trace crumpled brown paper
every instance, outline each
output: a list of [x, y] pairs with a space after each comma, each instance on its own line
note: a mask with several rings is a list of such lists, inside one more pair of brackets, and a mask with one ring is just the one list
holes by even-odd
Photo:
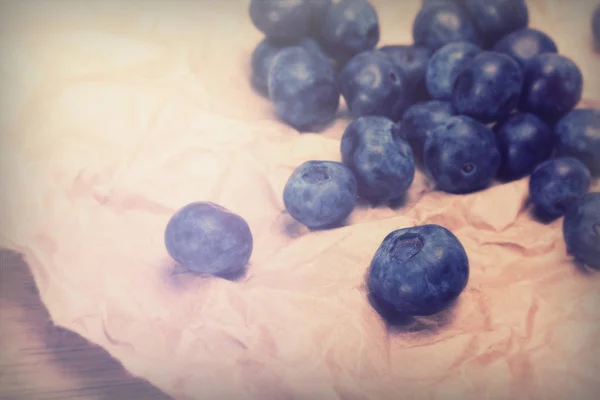
[[[325, 133], [301, 135], [278, 121], [269, 102], [252, 91], [248, 82], [248, 57], [261, 36], [250, 24], [246, 2], [56, 2], [16, 2], [2, 9], [1, 78], [3, 93], [0, 110], [2, 206], [0, 244], [23, 253], [30, 265], [43, 300], [55, 322], [104, 347], [128, 369], [178, 399], [566, 399], [593, 399], [600, 389], [600, 276], [577, 268], [566, 253], [561, 233], [561, 220], [546, 224], [532, 220], [527, 210], [527, 179], [464, 197], [433, 192], [431, 183], [419, 173], [404, 205], [396, 209], [360, 207], [344, 228], [310, 233], [285, 213], [280, 193], [292, 169], [307, 159], [339, 160], [339, 140], [349, 118], [345, 109]], [[438, 223], [452, 230], [464, 244], [472, 264], [470, 280], [457, 305], [445, 313], [387, 328], [367, 300], [363, 278], [374, 251], [389, 231], [422, 223]], [[164, 226], [173, 212], [187, 203], [201, 200], [217, 202], [248, 219], [256, 245], [246, 277], [237, 282], [175, 274], [163, 243]], [[531, 24], [552, 34], [561, 52], [577, 61], [585, 77], [584, 105], [600, 98], [599, 56], [592, 53], [589, 20], [594, 1], [530, 1]], [[382, 23], [382, 44], [411, 43], [410, 26], [420, 2], [396, 2], [374, 1]]]

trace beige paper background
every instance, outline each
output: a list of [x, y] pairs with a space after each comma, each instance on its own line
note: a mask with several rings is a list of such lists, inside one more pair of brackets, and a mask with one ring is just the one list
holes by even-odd
[[[0, 245], [24, 253], [53, 321], [102, 346], [136, 376], [143, 377], [177, 399], [532, 399], [595, 399], [600, 388], [600, 275], [577, 268], [566, 254], [559, 220], [547, 225], [531, 220], [526, 206], [527, 179], [464, 197], [433, 192], [427, 179], [418, 174], [405, 206], [397, 209], [360, 207], [345, 228], [310, 233], [285, 214], [280, 194], [291, 171], [306, 159], [339, 159], [339, 139], [349, 121], [344, 106], [337, 121], [321, 134], [299, 134], [278, 121], [269, 102], [252, 91], [248, 82], [248, 57], [261, 37], [248, 20], [246, 1], [166, 2], [27, 2], [2, 4], [0, 83], [1, 174]], [[432, 222], [449, 228], [462, 240], [471, 261], [471, 279], [457, 306], [447, 312], [388, 330], [367, 301], [362, 279], [374, 252], [386, 234], [401, 227]], [[185, 204], [200, 200], [214, 201], [244, 216], [254, 232], [255, 248], [246, 277], [238, 282], [174, 274], [163, 244], [164, 226], [173, 212]], [[584, 104], [597, 106], [600, 95], [600, 56], [591, 52], [590, 16], [594, 1], [539, 1], [530, 1], [531, 25], [552, 34], [561, 51], [579, 63], [585, 78]], [[381, 17], [382, 44], [411, 43], [410, 27], [420, 1], [373, 1]]]

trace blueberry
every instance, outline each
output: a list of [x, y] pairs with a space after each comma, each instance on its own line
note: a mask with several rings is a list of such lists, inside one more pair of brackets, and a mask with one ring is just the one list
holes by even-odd
[[425, 74], [431, 53], [428, 48], [411, 45], [391, 45], [381, 47], [379, 50], [390, 56], [394, 63], [400, 67], [409, 83], [411, 84], [415, 93], [415, 99], [424, 100], [429, 97], [425, 83]]
[[600, 176], [600, 110], [587, 108], [573, 110], [564, 116], [555, 126], [555, 133], [558, 138], [558, 150], [559, 154], [567, 156], [572, 156], [582, 161], [594, 176]]
[[[253, 52], [251, 58], [251, 81], [253, 85], [258, 91], [264, 95], [268, 95], [268, 74], [276, 55], [284, 48], [289, 46], [275, 43], [266, 38], [265, 37], [257, 46]], [[296, 44], [307, 50], [326, 57], [325, 54], [316, 41], [310, 38], [303, 38]]]
[[370, 293], [377, 301], [391, 308], [400, 315], [413, 316], [425, 316], [437, 313], [448, 307], [462, 292], [468, 283], [469, 275], [469, 261], [464, 247], [454, 234], [442, 226], [432, 224], [396, 230], [387, 235], [373, 257], [367, 276], [367, 286]]
[[322, 24], [321, 33], [320, 37], [325, 50], [337, 60], [339, 60], [342, 64], [357, 54], [365, 51], [374, 49], [380, 38], [380, 33], [379, 20], [376, 11], [369, 1], [365, 0], [337, 0], [331, 2], [331, 4], [327, 9]]
[[302, 164], [292, 173], [285, 186], [283, 193], [283, 198], [286, 209], [293, 218], [311, 229], [320, 229], [332, 227], [344, 221], [354, 209], [357, 203], [357, 184], [354, 176], [350, 170], [342, 163], [330, 161], [320, 161], [312, 160]]
[[524, 113], [516, 113], [496, 125], [494, 129], [501, 158], [501, 163], [498, 176], [505, 180], [512, 180], [519, 179], [531, 173], [537, 165], [550, 157], [555, 149], [556, 141], [555, 136], [551, 129], [544, 121], [532, 114]]
[[269, 96], [273, 102], [277, 113], [281, 119], [300, 131], [307, 131], [320, 129], [332, 120], [339, 106], [340, 94], [334, 70], [332, 64], [322, 56], [313, 53], [299, 46], [293, 46], [282, 50], [276, 56], [270, 69], [268, 82]]
[[457, 113], [467, 115], [486, 123], [496, 121], [507, 116], [518, 106], [523, 84], [523, 73], [518, 63], [508, 55], [492, 52], [482, 52], [471, 60], [460, 72], [455, 81], [452, 93], [452, 103]]
[[498, 41], [494, 46], [494, 51], [506, 54], [512, 57], [520, 64], [524, 70], [527, 66], [528, 62], [535, 56], [544, 53], [558, 53], [558, 48], [554, 41], [546, 34], [536, 29], [529, 28], [525, 28], [520, 30], [510, 33]]
[[427, 90], [433, 99], [444, 100], [450, 100], [454, 83], [458, 75], [465, 66], [476, 56], [483, 51], [477, 45], [467, 42], [454, 42], [446, 45], [436, 51], [429, 61], [426, 71], [426, 80]]
[[471, 42], [478, 45], [480, 42], [476, 29], [470, 18], [461, 7], [454, 3], [449, 1], [437, 1], [423, 6], [414, 20], [412, 30], [414, 42], [417, 45], [426, 47], [433, 51], [438, 49], [451, 42], [464, 41]]
[[573, 203], [566, 213], [563, 222], [563, 235], [568, 251], [577, 259], [591, 267], [600, 268], [600, 193], [588, 193]]
[[235, 275], [243, 271], [251, 256], [253, 248], [253, 237], [247, 222], [240, 216], [216, 204], [208, 202], [196, 202], [184, 206], [173, 215], [166, 226], [165, 235], [165, 243], [168, 252], [173, 259], [190, 270], [201, 274], [208, 275], [222, 276]]
[[486, 44], [491, 45], [508, 34], [520, 29], [527, 27], [529, 22], [529, 12], [525, 0], [464, 0], [462, 3], [473, 19]]
[[401, 198], [409, 188], [414, 178], [415, 170], [413, 154], [409, 144], [404, 139], [400, 138], [398, 125], [385, 117], [361, 117], [349, 124], [344, 133], [341, 142], [341, 149], [342, 161], [353, 171], [358, 183], [359, 194], [363, 197], [372, 201], [389, 201]]
[[531, 175], [529, 185], [530, 199], [536, 210], [540, 215], [550, 217], [558, 217], [564, 214], [572, 203], [587, 193], [591, 184], [591, 176], [585, 165], [575, 158], [569, 157], [557, 157], [546, 161], [539, 165]]
[[595, 46], [598, 51], [600, 51], [600, 4], [598, 4], [595, 9], [592, 19], [592, 34], [593, 32]]
[[294, 42], [308, 35], [310, 30], [312, 14], [312, 8], [309, 0], [251, 0], [249, 10], [251, 20], [256, 28], [262, 32], [274, 42]]
[[580, 70], [576, 64], [568, 58], [554, 53], [545, 53], [532, 57], [525, 71], [525, 80], [520, 105], [521, 110], [535, 114], [550, 123], [554, 123], [572, 109], [581, 100], [583, 85], [583, 78]]
[[425, 143], [424, 162], [425, 166], [436, 183], [438, 189], [451, 193], [460, 194], [474, 192], [486, 188], [492, 181], [496, 175], [500, 164], [500, 157], [493, 133], [489, 127], [469, 117], [460, 115], [448, 118], [445, 124], [437, 129], [427, 138]]
[[367, 116], [383, 116], [396, 121], [400, 120], [406, 109], [414, 103], [414, 94], [409, 83], [401, 69], [387, 54], [377, 50], [364, 52], [356, 56], [345, 65], [339, 76], [341, 91], [349, 110], [354, 117]]
[[411, 146], [415, 159], [422, 161], [426, 138], [436, 129], [444, 124], [448, 118], [455, 114], [451, 104], [448, 102], [433, 100], [432, 101], [415, 104], [408, 109], [404, 115], [400, 125], [400, 137], [405, 138]]

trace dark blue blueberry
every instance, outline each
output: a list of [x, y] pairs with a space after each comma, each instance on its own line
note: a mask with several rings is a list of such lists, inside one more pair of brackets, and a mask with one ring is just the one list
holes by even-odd
[[412, 148], [415, 159], [422, 161], [425, 143], [426, 139], [439, 127], [445, 123], [447, 119], [455, 114], [453, 109], [450, 103], [441, 101], [434, 100], [428, 102], [418, 103], [409, 108], [404, 115], [400, 125], [400, 137], [404, 138], [408, 141]]
[[341, 149], [342, 161], [353, 171], [358, 183], [358, 189], [361, 196], [374, 202], [395, 200], [401, 198], [409, 188], [413, 181], [415, 172], [414, 159], [410, 145], [399, 134], [399, 127], [392, 121], [383, 117], [360, 117], [351, 123], [346, 129], [341, 141]]
[[592, 21], [592, 34], [593, 32], [595, 46], [598, 51], [600, 51], [600, 4], [598, 4], [593, 14]]
[[[251, 80], [253, 85], [258, 91], [264, 95], [268, 95], [268, 74], [275, 57], [281, 49], [288, 47], [288, 46], [271, 42], [268, 38], [264, 38], [257, 46], [253, 52], [251, 58]], [[302, 38], [297, 44], [305, 49], [325, 57], [327, 57], [316, 41], [310, 38]]]
[[325, 49], [328, 53], [342, 64], [357, 54], [365, 51], [374, 49], [380, 38], [380, 29], [378, 16], [373, 6], [366, 0], [335, 0], [327, 9], [323, 20], [320, 38]]
[[529, 28], [525, 28], [520, 30], [510, 33], [498, 41], [494, 47], [494, 51], [506, 54], [513, 58], [525, 69], [528, 63], [533, 57], [543, 53], [558, 53], [558, 48], [554, 41], [546, 34], [536, 29]]
[[555, 133], [558, 138], [558, 153], [562, 155], [575, 157], [582, 161], [594, 176], [600, 175], [600, 110], [587, 108], [573, 110], [564, 116], [555, 126]]
[[387, 235], [373, 257], [367, 276], [367, 286], [371, 296], [384, 305], [401, 315], [412, 316], [425, 316], [437, 313], [445, 309], [455, 301], [465, 288], [469, 278], [469, 261], [464, 247], [454, 234], [442, 226], [432, 224], [396, 230]]
[[355, 178], [350, 169], [341, 163], [330, 161], [320, 161], [312, 160], [302, 164], [292, 173], [285, 186], [283, 193], [283, 198], [286, 209], [293, 218], [311, 229], [320, 229], [329, 228], [341, 223], [351, 214], [357, 203], [357, 184]]
[[593, 268], [600, 268], [600, 193], [594, 192], [585, 195], [573, 203], [566, 213], [563, 222], [563, 235], [568, 251], [578, 260]]
[[391, 45], [382, 47], [379, 50], [385, 53], [400, 67], [408, 81], [414, 89], [415, 93], [415, 99], [424, 100], [429, 97], [425, 83], [425, 74], [431, 53], [428, 48], [411, 45]]
[[270, 39], [275, 42], [294, 42], [308, 35], [311, 26], [312, 12], [312, 8], [309, 0], [251, 0], [249, 9], [250, 17], [255, 27], [262, 32]]
[[247, 222], [240, 216], [216, 204], [208, 202], [196, 202], [184, 206], [173, 215], [166, 226], [165, 235], [165, 242], [167, 250], [171, 257], [183, 266], [192, 271], [207, 275], [223, 276], [236, 275], [243, 271], [251, 256], [253, 248], [253, 237]]
[[408, 80], [398, 65], [386, 54], [378, 50], [372, 51], [364, 52], [356, 56], [345, 65], [339, 76], [341, 91], [349, 110], [354, 117], [367, 116], [383, 116], [399, 122], [407, 108], [414, 104], [414, 93]]
[[531, 175], [529, 185], [529, 192], [531, 201], [539, 215], [546, 217], [558, 217], [563, 215], [572, 203], [587, 193], [591, 184], [591, 176], [589, 171], [584, 164], [575, 158], [569, 157], [557, 157], [546, 161], [539, 165]]
[[292, 46], [280, 51], [275, 58], [269, 73], [269, 96], [273, 102], [277, 113], [282, 120], [300, 131], [318, 130], [332, 121], [339, 106], [340, 94], [334, 70], [332, 64], [322, 56], [309, 51], [299, 46]]
[[311, 34], [317, 37], [319, 36], [324, 23], [324, 21], [327, 11], [331, 4], [333, 0], [312, 0], [310, 2], [312, 10], [311, 11], [312, 15]]
[[437, 129], [425, 140], [424, 164], [436, 183], [438, 189], [450, 193], [461, 194], [473, 192], [487, 188], [497, 174], [500, 163], [500, 157], [493, 133], [489, 127], [467, 116], [454, 116], [447, 119], [445, 124]]
[[554, 53], [544, 53], [531, 58], [525, 71], [525, 80], [520, 105], [521, 110], [535, 114], [551, 124], [555, 122], [576, 106], [581, 98], [583, 87], [583, 78], [580, 70], [576, 64], [568, 58]]
[[527, 27], [529, 22], [529, 12], [525, 0], [463, 0], [462, 3], [469, 13], [483, 37], [482, 38], [487, 45], [492, 45], [501, 38], [517, 30]]
[[476, 56], [483, 51], [477, 45], [467, 42], [454, 42], [446, 45], [435, 52], [429, 61], [426, 72], [426, 83], [428, 92], [433, 99], [444, 100], [450, 100], [455, 80], [463, 68]]
[[412, 30], [414, 42], [417, 45], [427, 47], [433, 52], [449, 43], [459, 41], [465, 41], [479, 44], [480, 42], [476, 28], [470, 18], [461, 7], [452, 2], [447, 2], [437, 1], [423, 6], [414, 20]]
[[492, 122], [506, 117], [518, 106], [523, 84], [523, 73], [518, 63], [508, 55], [492, 52], [482, 52], [471, 60], [460, 72], [455, 81], [452, 93], [452, 104], [457, 113], [467, 115], [486, 123]]
[[505, 180], [512, 180], [519, 179], [531, 173], [537, 165], [550, 157], [555, 149], [556, 139], [551, 129], [544, 121], [532, 114], [524, 113], [517, 113], [510, 116], [505, 120], [497, 124], [494, 128], [501, 159], [501, 163], [498, 176]]

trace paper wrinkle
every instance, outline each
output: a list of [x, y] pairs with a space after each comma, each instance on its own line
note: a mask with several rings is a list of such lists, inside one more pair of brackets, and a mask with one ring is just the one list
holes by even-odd
[[[268, 100], [251, 91], [248, 58], [261, 37], [250, 23], [245, 3], [216, 2], [206, 9], [203, 2], [101, 3], [29, 3], [7, 7], [5, 31], [9, 33], [0, 43], [0, 80], [14, 96], [2, 102], [0, 158], [3, 189], [0, 244], [24, 254], [53, 321], [104, 347], [132, 373], [146, 379], [177, 399], [321, 399], [366, 400], [386, 398], [429, 399], [592, 399], [599, 389], [600, 331], [598, 312], [600, 275], [576, 267], [566, 252], [559, 220], [549, 223], [533, 221], [527, 200], [528, 178], [468, 195], [452, 195], [434, 191], [432, 182], [420, 170], [403, 204], [393, 207], [359, 205], [343, 228], [311, 232], [286, 214], [281, 191], [294, 168], [310, 159], [340, 161], [339, 140], [350, 119], [345, 105], [325, 133], [301, 135], [278, 120]], [[435, 316], [412, 319], [399, 326], [387, 326], [369, 303], [364, 278], [371, 258], [385, 236], [395, 229], [426, 223], [437, 223], [455, 232], [467, 250], [471, 268], [469, 284], [455, 306]], [[254, 250], [246, 275], [236, 282], [198, 278], [178, 270], [164, 249], [163, 230], [172, 213], [188, 202], [213, 201], [245, 217], [254, 235]], [[584, 106], [600, 105], [599, 56], [591, 53], [591, 38], [580, 22], [591, 14], [592, 0], [571, 7], [568, 2], [530, 0], [532, 27], [547, 27], [563, 54], [576, 60], [585, 78]], [[406, 2], [401, 13], [393, 2], [374, 1], [382, 23], [382, 44], [411, 43], [410, 26], [421, 2]]]

